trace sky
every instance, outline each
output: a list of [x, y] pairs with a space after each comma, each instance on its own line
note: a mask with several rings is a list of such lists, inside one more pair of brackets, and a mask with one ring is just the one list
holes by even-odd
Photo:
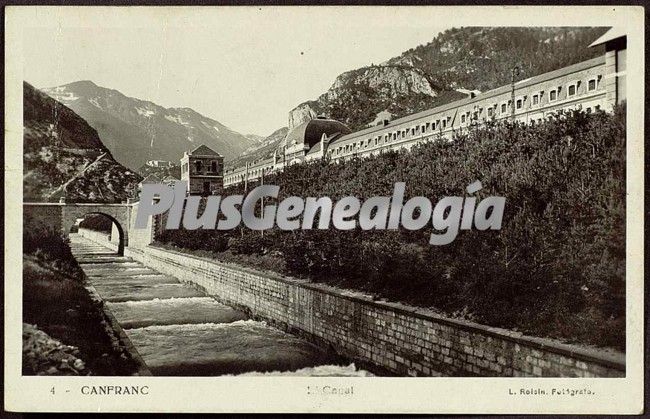
[[32, 18], [23, 33], [24, 80], [39, 88], [56, 86], [80, 80], [90, 80], [103, 87], [116, 89], [128, 96], [152, 101], [164, 107], [189, 107], [244, 134], [267, 135], [287, 124], [288, 111], [305, 101], [315, 99], [329, 88], [337, 76], [343, 72], [386, 60], [420, 44], [425, 44], [447, 27], [431, 10], [425, 13], [420, 8], [258, 7], [229, 7], [196, 9], [176, 8], [171, 13], [132, 7], [111, 9], [83, 8], [77, 13], [62, 13], [55, 16], [41, 12]]

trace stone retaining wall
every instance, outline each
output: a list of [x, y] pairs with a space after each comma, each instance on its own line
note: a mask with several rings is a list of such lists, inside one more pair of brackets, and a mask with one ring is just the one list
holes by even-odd
[[545, 339], [529, 337], [501, 329], [488, 327], [465, 321], [447, 318], [426, 310], [384, 301], [377, 301], [363, 295], [301, 280], [281, 276], [274, 273], [254, 271], [250, 269], [149, 246], [142, 248], [127, 248], [125, 254], [158, 271], [197, 285], [226, 304], [247, 310], [252, 315], [290, 332], [309, 337], [314, 341], [328, 346], [342, 356], [366, 366], [371, 365], [391, 374], [417, 376], [514, 376], [619, 377], [625, 375], [624, 354], [590, 350]]

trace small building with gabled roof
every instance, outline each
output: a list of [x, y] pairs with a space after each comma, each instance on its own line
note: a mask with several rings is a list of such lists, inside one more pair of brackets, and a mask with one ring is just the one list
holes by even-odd
[[173, 186], [175, 182], [180, 180], [171, 174], [167, 176], [162, 180], [162, 183], [167, 184], [165, 185]]
[[152, 174], [149, 174], [141, 180], [138, 184], [139, 189], [141, 189], [143, 184], [156, 184], [161, 183], [161, 179], [157, 176], [155, 174], [151, 173]]
[[153, 173], [151, 173], [144, 177], [138, 184], [137, 194], [137, 196], [135, 190], [132, 196], [136, 198], [139, 197], [142, 191], [142, 188], [144, 184], [157, 184], [161, 183], [161, 179]]
[[220, 193], [223, 188], [223, 173], [224, 167], [223, 156], [205, 145], [200, 145], [193, 150], [185, 153], [180, 161], [181, 165], [181, 180], [188, 182], [188, 193], [191, 195], [208, 195]]

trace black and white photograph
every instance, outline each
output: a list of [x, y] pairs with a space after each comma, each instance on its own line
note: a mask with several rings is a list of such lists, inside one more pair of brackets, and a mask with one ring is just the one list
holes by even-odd
[[[6, 91], [20, 94], [6, 105], [7, 146], [17, 157], [5, 165], [6, 195], [23, 213], [4, 210], [12, 231], [4, 243], [16, 248], [14, 258], [5, 253], [7, 310], [5, 338], [15, 344], [14, 364], [5, 366], [21, 383], [47, 382], [29, 400], [48, 399], [30, 409], [94, 410], [103, 402], [116, 411], [196, 411], [171, 395], [189, 392], [193, 384], [177, 387], [171, 377], [196, 384], [197, 411], [228, 411], [229, 403], [258, 394], [275, 399], [256, 411], [388, 411], [370, 401], [390, 398], [388, 387], [418, 386], [412, 406], [385, 400], [394, 412], [442, 412], [453, 389], [433, 390], [449, 381], [457, 393], [470, 378], [477, 401], [449, 401], [449, 411], [487, 413], [481, 393], [492, 391], [504, 410], [587, 413], [592, 408], [640, 410], [642, 386], [626, 393], [617, 408], [603, 389], [639, 384], [642, 372], [643, 238], [643, 111], [643, 61], [643, 8], [520, 8], [516, 9], [419, 6], [259, 6], [231, 7], [8, 7], [8, 43], [15, 41], [16, 65], [6, 64]], [[237, 383], [274, 383], [254, 390]], [[559, 17], [537, 21], [543, 9]], [[28, 404], [4, 397], [8, 407]], [[208, 390], [223, 395], [211, 405]], [[14, 399], [20, 386], [5, 386]], [[438, 392], [435, 402], [420, 399]]]

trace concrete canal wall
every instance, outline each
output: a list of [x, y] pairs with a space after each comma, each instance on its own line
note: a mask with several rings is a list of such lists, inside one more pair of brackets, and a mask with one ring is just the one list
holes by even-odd
[[449, 375], [456, 376], [507, 376], [620, 377], [625, 375], [625, 359], [623, 354], [591, 350], [546, 339], [530, 337], [509, 331], [442, 316], [430, 311], [370, 298], [359, 294], [305, 281], [254, 270], [152, 246], [130, 247], [125, 248], [125, 254], [155, 270], [198, 285], [223, 303], [248, 311], [253, 316], [266, 321], [284, 330], [307, 337], [316, 343], [328, 346], [339, 354], [366, 366], [372, 366], [389, 373], [400, 375], [423, 376]]

